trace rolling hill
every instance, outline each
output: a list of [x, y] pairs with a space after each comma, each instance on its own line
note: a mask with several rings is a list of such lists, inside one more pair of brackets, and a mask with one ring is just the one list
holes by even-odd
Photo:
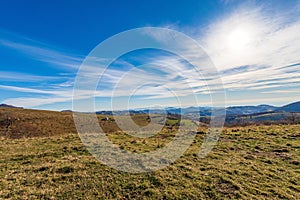
[[300, 112], [300, 100], [299, 102], [295, 102], [290, 104], [288, 104], [279, 108], [278, 111], [293, 112]]

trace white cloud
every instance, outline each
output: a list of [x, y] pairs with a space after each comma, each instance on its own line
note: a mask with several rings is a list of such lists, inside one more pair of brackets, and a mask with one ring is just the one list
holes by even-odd
[[2, 81], [17, 82], [35, 82], [49, 80], [57, 80], [62, 79], [63, 76], [43, 76], [35, 75], [31, 74], [23, 73], [8, 71], [0, 71], [0, 78]]
[[2, 102], [4, 103], [13, 105], [17, 106], [26, 107], [35, 107], [49, 104], [63, 102], [70, 101], [73, 99], [70, 97], [50, 97], [46, 96], [48, 97], [25, 98], [27, 97], [11, 98], [9, 98]]
[[71, 90], [64, 90], [66, 91], [60, 90], [45, 90], [29, 88], [24, 87], [20, 87], [4, 85], [0, 85], [0, 88], [3, 89], [12, 91], [16, 91], [26, 93], [44, 94], [54, 95], [63, 96], [71, 96]]
[[[202, 43], [219, 70], [222, 70], [245, 65], [259, 65], [271, 67], [278, 67], [299, 62], [300, 37], [298, 33], [300, 32], [300, 19], [290, 21], [289, 15], [283, 18], [284, 14], [277, 16], [274, 14], [265, 13], [263, 7], [257, 8], [242, 8], [226, 18], [223, 18], [209, 26], [205, 36], [198, 40]], [[247, 42], [241, 49], [234, 49], [234, 44], [230, 44], [231, 40], [230, 38], [233, 33], [240, 30], [244, 32]], [[244, 43], [243, 38], [238, 37], [236, 42]]]

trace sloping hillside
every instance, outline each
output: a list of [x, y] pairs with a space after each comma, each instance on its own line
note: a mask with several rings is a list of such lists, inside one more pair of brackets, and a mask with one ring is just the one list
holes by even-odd
[[[77, 134], [73, 118], [72, 112], [60, 112], [54, 111], [36, 110], [19, 108], [7, 107], [0, 107], [0, 138], [18, 139], [19, 138], [44, 137], [48, 137], [53, 136], [70, 134], [72, 133]], [[106, 115], [97, 115], [99, 120], [99, 124], [106, 133], [115, 132], [120, 130], [114, 120], [110, 115], [109, 119]]]
[[33, 110], [29, 109], [13, 108], [8, 108], [0, 107], [0, 137], [5, 138], [12, 138], [10, 139], [33, 137], [45, 137], [57, 135], [62, 135], [72, 133], [76, 133], [76, 131], [72, 117], [72, 113], [66, 113], [50, 111]]
[[299, 102], [295, 102], [284, 106], [278, 109], [281, 111], [290, 112], [300, 112], [300, 100]]

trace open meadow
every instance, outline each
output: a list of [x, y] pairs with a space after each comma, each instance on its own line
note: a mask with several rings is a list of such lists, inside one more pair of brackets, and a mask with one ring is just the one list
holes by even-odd
[[[31, 129], [37, 131], [32, 135], [28, 134], [23, 137], [13, 138], [2, 137], [0, 141], [0, 199], [119, 199], [220, 199], [227, 198], [234, 199], [238, 198], [249, 199], [300, 199], [300, 125], [282, 125], [260, 126], [252, 125], [252, 126], [224, 128], [223, 132], [217, 144], [207, 157], [203, 158], [198, 157], [199, 148], [205, 135], [205, 130], [198, 132], [193, 143], [183, 156], [170, 166], [154, 172], [135, 174], [118, 171], [100, 163], [89, 153], [76, 133], [66, 131], [48, 135], [44, 134], [38, 135], [38, 129]], [[132, 137], [117, 131], [106, 134], [115, 144], [126, 150], [137, 152], [151, 151], [164, 145], [174, 136], [175, 130], [162, 132], [148, 139]], [[37, 111], [32, 111], [30, 115], [25, 115], [28, 111], [20, 109], [12, 113], [19, 113], [18, 123], [25, 123], [26, 119], [31, 121], [31, 127], [38, 126], [32, 118], [39, 112], [39, 124], [42, 117], [48, 117], [48, 122], [57, 128], [57, 124], [70, 123], [66, 120], [54, 122], [49, 121], [54, 116], [69, 119], [70, 113], [65, 113]]]

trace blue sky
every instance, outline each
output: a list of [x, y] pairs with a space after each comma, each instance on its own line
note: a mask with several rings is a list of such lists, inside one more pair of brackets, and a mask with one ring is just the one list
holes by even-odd
[[[1, 1], [0, 12], [0, 102], [30, 108], [58, 110], [67, 109], [72, 109], [72, 94], [75, 77], [81, 64], [90, 51], [107, 38], [126, 30], [148, 26], [170, 28], [181, 32], [196, 40], [207, 53], [219, 71], [227, 97], [226, 105], [249, 105], [266, 104], [281, 105], [291, 102], [300, 100], [300, 13], [300, 1], [236, 1], [232, 0], [202, 1], [195, 0], [183, 1], [89, 1], [20, 1]], [[166, 52], [150, 50], [145, 50], [137, 52], [133, 52], [118, 59], [107, 72], [103, 85], [99, 86], [98, 90], [103, 92], [97, 95], [95, 106], [97, 110], [109, 109], [111, 104], [110, 92], [128, 70], [131, 70], [130, 76], [121, 81], [123, 87], [119, 88], [121, 92], [115, 94], [116, 107], [120, 109], [127, 107], [129, 103], [134, 107], [148, 107], [153, 105], [170, 106], [176, 106], [176, 101], [168, 91], [155, 89], [157, 85], [150, 84], [135, 93], [132, 102], [128, 103], [128, 94], [142, 82], [148, 80], [158, 83], [168, 82], [172, 90], [182, 91], [180, 94], [184, 102], [183, 106], [193, 105], [189, 100], [191, 95], [187, 92], [179, 72], [189, 69], [189, 64], [182, 61], [177, 57]], [[197, 93], [201, 107], [210, 105], [210, 95], [201, 80], [190, 78], [189, 83], [198, 88]], [[140, 68], [136, 66], [149, 63], [154, 64], [157, 68]], [[170, 71], [161, 70], [160, 66], [168, 66]]]

